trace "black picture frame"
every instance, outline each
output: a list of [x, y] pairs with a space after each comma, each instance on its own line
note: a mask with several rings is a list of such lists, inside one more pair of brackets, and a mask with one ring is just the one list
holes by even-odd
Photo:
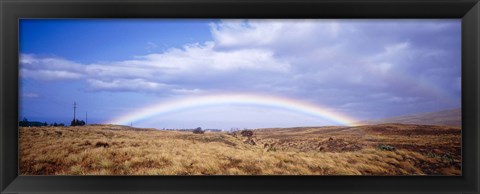
[[[300, 0], [124, 0], [0, 0], [0, 35], [1, 39], [0, 96], [0, 193], [7, 193], [135, 193], [307, 193], [479, 193], [479, 145], [480, 135], [479, 131], [480, 117], [480, 5], [479, 0]], [[462, 18], [462, 154], [463, 158], [462, 176], [394, 176], [390, 177], [372, 176], [18, 176], [18, 30], [18, 22], [19, 18]]]

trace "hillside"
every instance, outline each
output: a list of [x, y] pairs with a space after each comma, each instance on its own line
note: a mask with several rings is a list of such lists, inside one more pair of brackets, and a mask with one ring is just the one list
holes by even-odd
[[248, 132], [237, 131], [233, 133], [221, 132], [208, 132], [200, 134], [184, 131], [167, 131], [108, 125], [65, 127], [20, 127], [19, 141], [20, 155], [20, 175], [27, 175], [461, 175], [461, 131], [459, 127], [445, 126], [391, 124], [351, 127], [336, 126], [259, 129]]
[[371, 124], [394, 123], [409, 124], [432, 125], [440, 125], [457, 126], [461, 126], [461, 109], [450, 109], [452, 110], [447, 110], [436, 112], [423, 113], [417, 114], [407, 115], [382, 119], [370, 120], [359, 122], [362, 124], [373, 125]]

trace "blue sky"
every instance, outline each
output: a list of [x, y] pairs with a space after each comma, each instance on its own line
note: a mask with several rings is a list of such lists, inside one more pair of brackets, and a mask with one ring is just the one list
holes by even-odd
[[[70, 123], [73, 113], [72, 107], [75, 100], [78, 105], [77, 114], [83, 120], [87, 111], [90, 123], [105, 123], [152, 105], [184, 98], [222, 93], [249, 94], [259, 94], [280, 97], [326, 107], [330, 111], [362, 120], [449, 109], [460, 107], [461, 51], [461, 20], [181, 20], [115, 20], [25, 19], [20, 21], [20, 61], [21, 91], [20, 118], [26, 117], [30, 120]], [[185, 109], [136, 121], [135, 126], [162, 128], [241, 128], [306, 126], [336, 124], [330, 120], [300, 113], [260, 106], [227, 105]]]

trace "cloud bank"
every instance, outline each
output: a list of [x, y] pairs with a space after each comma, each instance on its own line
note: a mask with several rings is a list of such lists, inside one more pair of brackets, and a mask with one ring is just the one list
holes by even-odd
[[181, 47], [168, 49], [163, 52], [134, 56], [130, 60], [102, 62], [85, 64], [53, 56], [41, 56], [33, 54], [23, 53], [20, 58], [20, 73], [22, 78], [48, 81], [80, 81], [86, 83], [85, 91], [128, 92], [141, 92], [157, 94], [163, 96], [190, 95], [224, 92], [246, 92], [285, 96], [334, 107], [339, 111], [358, 116], [373, 117], [379, 113], [395, 115], [417, 109], [432, 110], [439, 107], [458, 107], [460, 103], [460, 21], [456, 20], [226, 20], [209, 24], [212, 41], [188, 44]]

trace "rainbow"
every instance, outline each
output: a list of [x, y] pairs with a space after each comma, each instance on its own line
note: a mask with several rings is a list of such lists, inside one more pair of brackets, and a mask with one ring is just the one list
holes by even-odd
[[327, 108], [314, 104], [287, 98], [255, 94], [217, 94], [215, 95], [211, 95], [190, 97], [168, 101], [163, 101], [157, 104], [145, 107], [107, 122], [113, 124], [128, 125], [133, 122], [137, 122], [154, 116], [187, 109], [225, 105], [243, 105], [268, 107], [292, 111], [319, 118], [326, 119], [338, 124], [352, 126], [357, 120], [345, 115], [333, 111]]

